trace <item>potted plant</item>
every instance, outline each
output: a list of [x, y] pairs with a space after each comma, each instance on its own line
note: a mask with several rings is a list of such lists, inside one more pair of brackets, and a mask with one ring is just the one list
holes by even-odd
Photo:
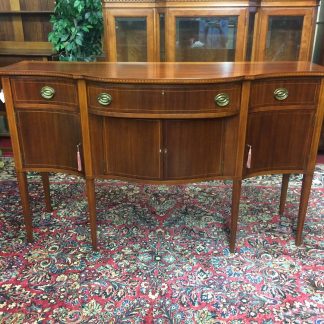
[[103, 22], [102, 9], [101, 0], [56, 0], [54, 12], [50, 20], [53, 26], [53, 28], [48, 37], [49, 41], [53, 44], [53, 48], [59, 53], [59, 59], [67, 61], [93, 61], [98, 55], [102, 54], [102, 44]]

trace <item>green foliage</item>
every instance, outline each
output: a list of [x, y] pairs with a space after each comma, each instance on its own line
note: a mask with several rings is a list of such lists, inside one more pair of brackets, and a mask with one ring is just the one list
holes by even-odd
[[94, 57], [102, 53], [102, 45], [103, 23], [102, 9], [101, 0], [56, 0], [54, 15], [52, 15], [50, 21], [53, 26], [53, 30], [49, 33], [48, 40], [52, 43], [55, 50], [61, 54], [60, 59], [64, 60], [73, 61], [83, 60], [84, 61], [92, 61]]

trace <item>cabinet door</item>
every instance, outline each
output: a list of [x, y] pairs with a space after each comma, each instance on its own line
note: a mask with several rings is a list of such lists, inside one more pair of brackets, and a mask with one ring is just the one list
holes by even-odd
[[251, 159], [251, 167], [245, 170], [247, 174], [257, 173], [263, 171], [273, 172], [288, 171], [294, 171], [303, 170], [306, 166], [311, 141], [314, 119], [314, 110], [274, 110], [270, 111], [251, 113], [248, 118], [247, 145], [250, 145], [252, 150]]
[[167, 61], [227, 61], [240, 61], [244, 60], [244, 51], [246, 39], [246, 30], [245, 26], [246, 20], [246, 13], [245, 9], [231, 8], [233, 9], [217, 9], [213, 10], [209, 9], [169, 9], [167, 13], [166, 30], [166, 47]]
[[163, 149], [164, 163], [164, 176], [166, 180], [185, 179], [205, 179], [217, 177], [225, 175], [234, 176], [235, 159], [237, 138], [236, 136], [237, 130], [237, 118], [233, 117], [231, 118], [201, 119], [189, 120], [168, 120], [164, 122], [164, 127], [163, 131], [164, 137]]
[[259, 21], [257, 25], [259, 28], [259, 33], [254, 42], [254, 59], [258, 61], [307, 61], [310, 59], [312, 42], [314, 14], [314, 8], [300, 8], [292, 9], [282, 8], [280, 9], [262, 9], [259, 15]]
[[18, 129], [20, 140], [20, 147], [24, 167], [29, 168], [49, 168], [78, 171], [77, 158], [77, 154], [78, 146], [82, 141], [79, 115], [66, 111], [56, 111], [52, 109], [43, 110], [21, 109], [16, 112], [17, 118]]
[[154, 44], [155, 40], [154, 33], [154, 9], [131, 9], [127, 10], [123, 9], [110, 9], [105, 11], [105, 15], [107, 30], [105, 37], [105, 44], [108, 51], [108, 60], [114, 62], [138, 62], [155, 61], [155, 51]]
[[92, 143], [92, 155], [95, 175], [102, 176], [107, 175], [125, 178], [142, 179], [160, 179], [161, 175], [161, 155], [160, 151], [161, 125], [160, 120], [122, 118], [113, 118], [91, 115], [90, 124], [90, 131]]

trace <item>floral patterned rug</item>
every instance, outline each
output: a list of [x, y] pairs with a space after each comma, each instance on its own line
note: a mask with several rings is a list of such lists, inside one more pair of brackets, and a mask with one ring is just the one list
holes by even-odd
[[11, 159], [6, 159], [0, 178], [0, 323], [236, 323], [324, 323], [324, 166], [317, 167], [304, 230], [304, 244], [300, 247], [294, 246], [294, 239], [301, 181], [300, 176], [294, 176], [290, 184], [285, 217], [278, 217], [278, 206], [280, 191], [280, 176], [251, 178], [243, 183], [236, 254], [229, 254], [227, 223], [230, 215], [231, 183], [217, 181], [177, 186], [149, 186], [116, 181], [96, 181], [99, 251], [94, 253], [91, 248], [83, 179], [59, 174], [51, 176], [51, 187], [54, 212], [44, 213], [44, 202], [39, 175], [29, 174], [31, 204], [34, 215], [34, 244], [26, 244], [19, 196]]

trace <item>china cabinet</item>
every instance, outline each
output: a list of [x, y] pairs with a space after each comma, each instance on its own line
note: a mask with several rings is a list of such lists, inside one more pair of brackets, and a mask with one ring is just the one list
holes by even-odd
[[179, 1], [103, 0], [103, 9], [105, 20], [105, 47], [108, 61], [135, 61], [140, 62], [159, 61], [192, 62], [257, 61], [291, 61], [302, 60], [309, 61], [311, 57], [314, 31], [319, 0], [277, 1], [270, 0], [240, 1]]

